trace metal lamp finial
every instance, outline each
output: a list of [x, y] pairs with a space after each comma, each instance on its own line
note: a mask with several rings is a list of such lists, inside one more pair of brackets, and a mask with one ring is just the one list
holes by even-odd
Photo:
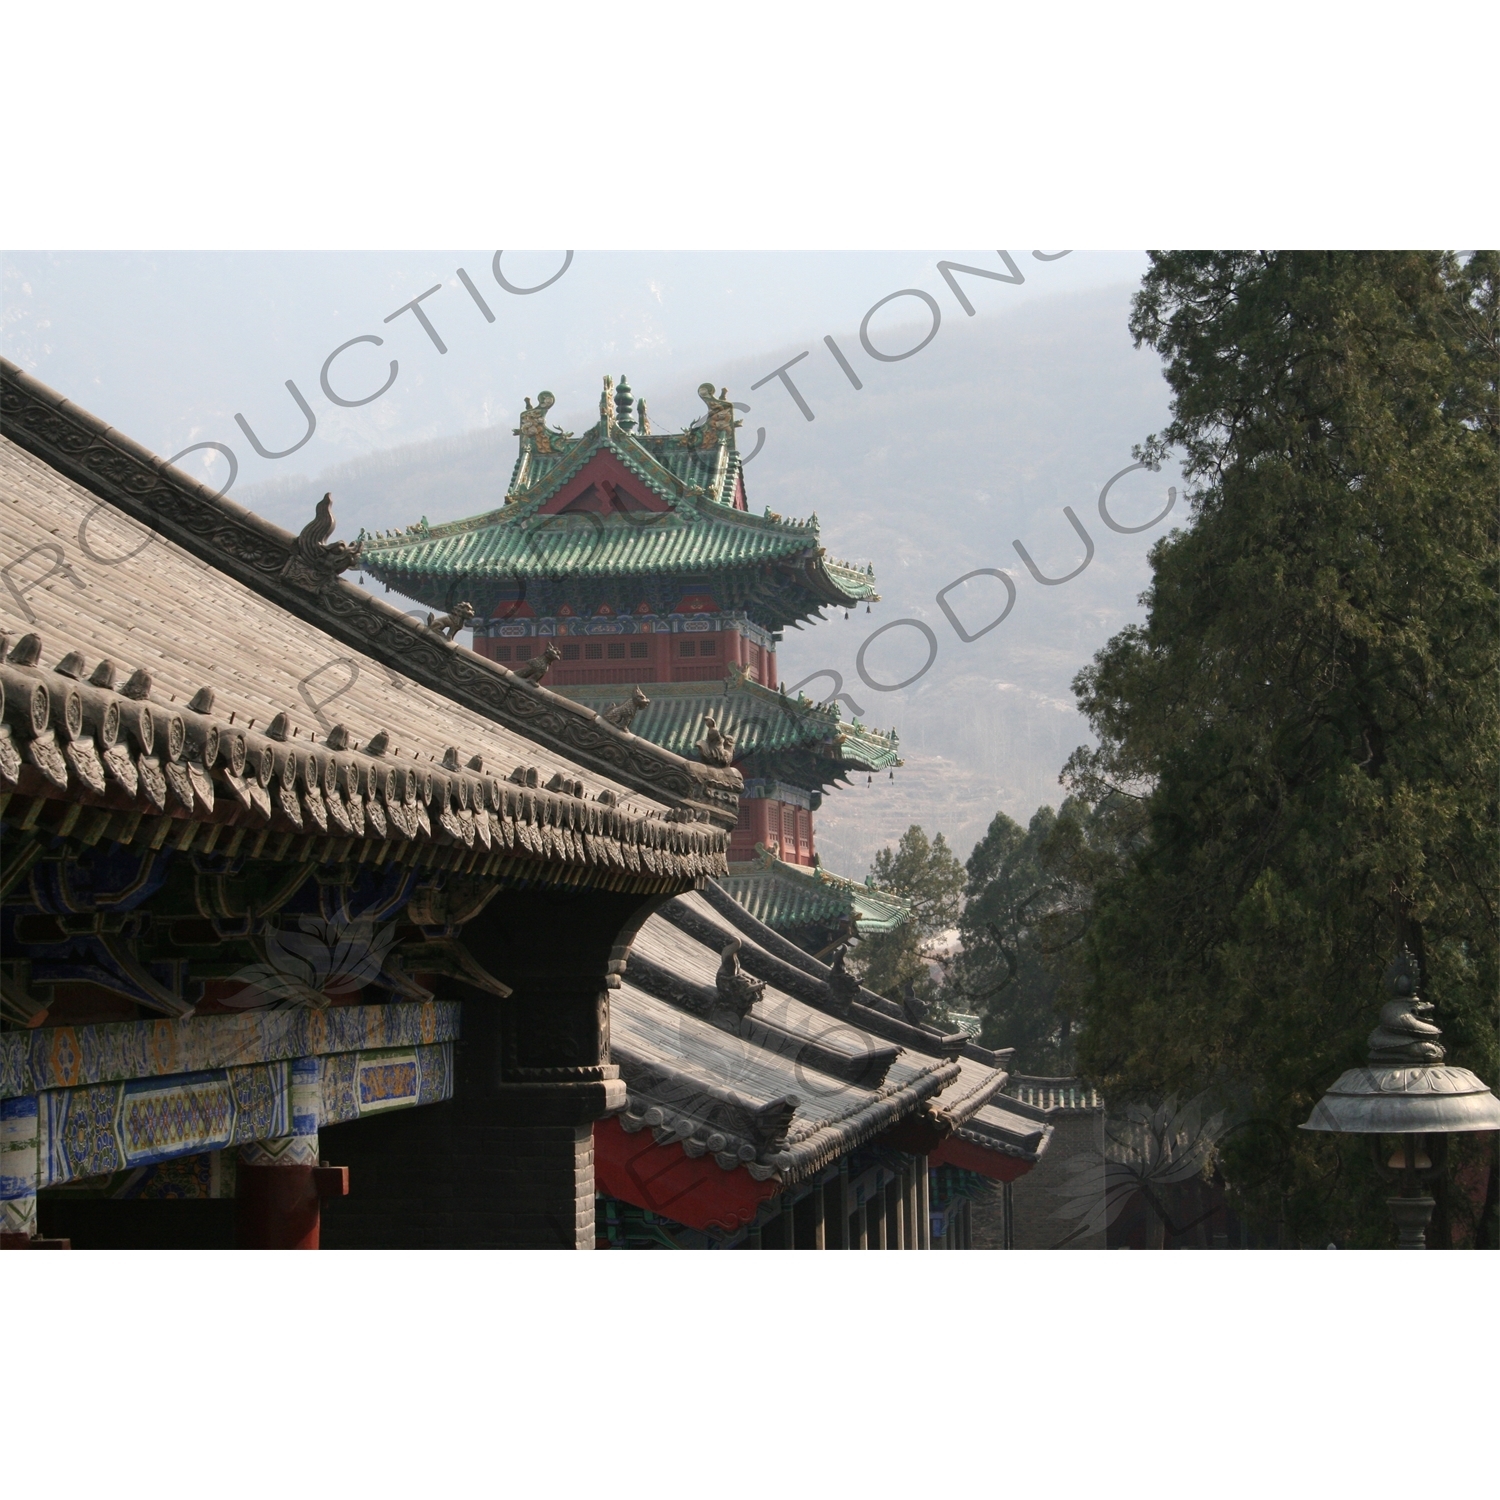
[[[1440, 1028], [1428, 1019], [1435, 1007], [1418, 995], [1418, 968], [1410, 951], [1402, 950], [1387, 968], [1382, 985], [1386, 995], [1376, 1028], [1369, 1034], [1369, 1064], [1344, 1072], [1318, 1102], [1301, 1129], [1371, 1136], [1372, 1155], [1380, 1171], [1388, 1171], [1380, 1146], [1380, 1136], [1399, 1136], [1403, 1140], [1395, 1159], [1402, 1195], [1387, 1200], [1397, 1225], [1401, 1248], [1425, 1248], [1425, 1229], [1435, 1202], [1418, 1190], [1419, 1175], [1442, 1171], [1448, 1134], [1500, 1130], [1500, 1101], [1472, 1071], [1446, 1064]], [[1431, 1153], [1423, 1151], [1421, 1136], [1435, 1136]]]

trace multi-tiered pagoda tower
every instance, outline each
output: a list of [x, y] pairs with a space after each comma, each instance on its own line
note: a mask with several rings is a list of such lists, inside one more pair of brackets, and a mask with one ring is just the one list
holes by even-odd
[[362, 566], [390, 587], [445, 613], [472, 607], [475, 651], [510, 668], [546, 664], [546, 684], [673, 752], [732, 760], [747, 781], [725, 886], [762, 921], [815, 952], [856, 921], [863, 932], [890, 930], [907, 916], [901, 899], [822, 870], [812, 818], [828, 788], [855, 775], [875, 775], [900, 764], [896, 736], [842, 721], [838, 706], [789, 697], [779, 685], [775, 654], [785, 627], [878, 599], [872, 570], [830, 561], [818, 541], [818, 523], [749, 512], [732, 403], [709, 383], [698, 387], [707, 414], [681, 433], [655, 433], [623, 378], [618, 386], [606, 377], [598, 423], [579, 438], [549, 425], [550, 391], [528, 400], [517, 430], [521, 448], [501, 508], [474, 518], [365, 538]]

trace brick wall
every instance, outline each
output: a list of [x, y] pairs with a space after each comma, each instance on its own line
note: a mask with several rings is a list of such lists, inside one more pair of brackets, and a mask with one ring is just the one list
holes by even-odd
[[1101, 1220], [1098, 1230], [1063, 1241], [1077, 1228], [1079, 1213], [1059, 1196], [1059, 1189], [1074, 1184], [1074, 1173], [1068, 1164], [1083, 1155], [1097, 1165], [1089, 1170], [1096, 1180], [1100, 1200], [1104, 1191], [1103, 1147], [1104, 1143], [1104, 1111], [1056, 1110], [1048, 1115], [1055, 1131], [1039, 1163], [1029, 1173], [1017, 1179], [1011, 1187], [1015, 1221], [1014, 1247], [1018, 1249], [1106, 1249], [1105, 1231]]
[[588, 1125], [515, 1126], [487, 1122], [481, 1105], [453, 1101], [329, 1127], [320, 1134], [320, 1154], [329, 1162], [350, 1167], [350, 1196], [323, 1204], [322, 1243], [325, 1248], [594, 1248], [594, 1191], [592, 1131]]

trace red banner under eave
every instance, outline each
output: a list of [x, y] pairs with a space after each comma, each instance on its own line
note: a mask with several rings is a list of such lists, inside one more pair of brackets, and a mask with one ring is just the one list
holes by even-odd
[[778, 1180], [755, 1181], [742, 1166], [726, 1172], [710, 1154], [690, 1159], [677, 1142], [659, 1146], [649, 1128], [627, 1134], [616, 1116], [597, 1121], [593, 1128], [596, 1186], [606, 1194], [694, 1229], [733, 1234], [753, 1221], [761, 1204], [781, 1191]]
[[950, 1136], [931, 1152], [927, 1158], [929, 1167], [948, 1165], [973, 1171], [994, 1180], [1009, 1182], [1029, 1172], [1035, 1164], [980, 1146], [955, 1134]]

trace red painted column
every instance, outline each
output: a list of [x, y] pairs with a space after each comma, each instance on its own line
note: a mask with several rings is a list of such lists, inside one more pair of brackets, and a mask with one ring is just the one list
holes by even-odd
[[236, 1197], [236, 1247], [241, 1249], [312, 1250], [319, 1249], [322, 1197], [343, 1196], [348, 1192], [348, 1168], [298, 1165], [251, 1165], [241, 1161], [238, 1165]]
[[236, 1248], [310, 1250], [319, 1249], [322, 1198], [348, 1194], [348, 1170], [318, 1163], [318, 1132], [321, 1103], [320, 1067], [317, 1058], [298, 1058], [290, 1064], [289, 1094], [291, 1134], [240, 1147], [236, 1186]]

